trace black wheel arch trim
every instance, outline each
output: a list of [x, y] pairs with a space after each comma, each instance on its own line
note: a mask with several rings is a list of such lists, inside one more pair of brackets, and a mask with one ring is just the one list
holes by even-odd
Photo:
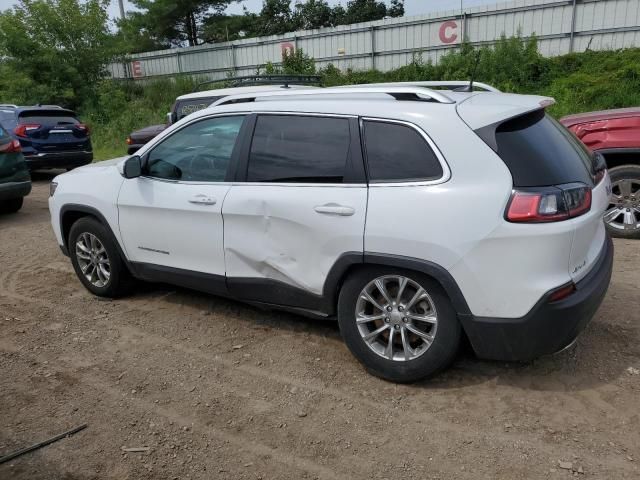
[[471, 313], [466, 300], [453, 276], [443, 267], [433, 262], [416, 258], [391, 254], [385, 254], [370, 252], [364, 252], [364, 265], [382, 265], [396, 267], [415, 271], [423, 273], [431, 277], [438, 282], [449, 297], [454, 308], [458, 315], [466, 315]]
[[109, 232], [112, 236], [122, 260], [125, 264], [130, 272], [132, 272], [132, 268], [121, 246], [108, 221], [100, 211], [93, 207], [79, 204], [67, 204], [63, 206], [62, 205], [59, 216], [59, 222], [63, 243], [60, 247], [65, 255], [69, 256], [68, 232], [65, 233], [63, 229], [64, 225], [64, 218], [67, 213], [82, 213], [97, 218], [100, 222]]

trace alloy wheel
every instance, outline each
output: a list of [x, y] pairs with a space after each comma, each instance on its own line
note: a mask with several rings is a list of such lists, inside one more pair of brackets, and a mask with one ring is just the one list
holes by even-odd
[[111, 273], [111, 267], [109, 258], [105, 248], [101, 241], [92, 233], [85, 232], [78, 236], [75, 247], [75, 252], [79, 268], [84, 276], [90, 283], [96, 287], [103, 288], [108, 284]]
[[612, 192], [610, 204], [604, 216], [604, 220], [611, 229], [622, 231], [628, 231], [632, 232], [640, 230], [640, 180], [628, 178], [625, 178], [612, 183]]
[[436, 335], [438, 320], [434, 302], [425, 289], [416, 282], [405, 276], [389, 275], [374, 279], [363, 288], [356, 303], [355, 319], [360, 335], [368, 347], [374, 352], [387, 360], [400, 361], [414, 360], [424, 354], [432, 344]]

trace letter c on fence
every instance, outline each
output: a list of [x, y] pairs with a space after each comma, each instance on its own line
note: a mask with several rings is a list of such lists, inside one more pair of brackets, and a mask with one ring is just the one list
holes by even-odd
[[442, 23], [439, 30], [439, 38], [441, 42], [447, 44], [455, 42], [459, 36], [456, 33], [452, 32], [448, 34], [448, 30], [452, 30], [455, 31], [458, 27], [457, 22], [453, 21], [454, 20], [450, 20]]

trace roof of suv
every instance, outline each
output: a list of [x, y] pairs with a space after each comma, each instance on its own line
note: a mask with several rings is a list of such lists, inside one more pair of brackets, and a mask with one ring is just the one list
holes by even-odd
[[[371, 86], [355, 85], [348, 88], [342, 87], [310, 90], [294, 92], [244, 92], [240, 95], [227, 96], [201, 112], [210, 112], [211, 107], [218, 111], [271, 111], [328, 113], [408, 119], [412, 116], [433, 114], [447, 107], [456, 109], [458, 114], [473, 130], [535, 110], [541, 109], [553, 103], [553, 99], [541, 96], [509, 94], [494, 92], [460, 92], [435, 90], [422, 87], [397, 85], [391, 86]], [[242, 101], [253, 103], [236, 103], [229, 106], [229, 102]]]
[[271, 91], [309, 89], [316, 89], [320, 87], [307, 86], [291, 85], [287, 87], [280, 85], [263, 85], [259, 86], [251, 86], [216, 89], [190, 93], [179, 96], [176, 100], [183, 100], [203, 98], [214, 97], [218, 97], [250, 93], [264, 92]]

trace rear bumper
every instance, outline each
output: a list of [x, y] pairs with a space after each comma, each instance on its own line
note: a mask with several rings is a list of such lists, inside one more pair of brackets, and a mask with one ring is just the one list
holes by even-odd
[[614, 247], [611, 239], [607, 236], [602, 250], [596, 263], [588, 274], [576, 284], [576, 291], [567, 298], [554, 302], [550, 302], [548, 293], [523, 317], [514, 319], [477, 317], [470, 315], [460, 315], [461, 322], [477, 356], [485, 359], [507, 361], [528, 361], [540, 356], [557, 352], [572, 343], [589, 322], [602, 302], [608, 288], [612, 272]]
[[73, 168], [89, 164], [93, 161], [93, 151], [72, 151], [70, 152], [59, 152], [41, 153], [34, 155], [25, 155], [25, 160], [27, 165], [30, 170], [55, 168]]
[[27, 196], [31, 191], [32, 186], [30, 181], [24, 181], [22, 182], [14, 182], [0, 183], [0, 201], [12, 199], [17, 198], [21, 198]]
[[144, 146], [144, 143], [139, 143], [141, 144], [131, 144], [127, 146], [127, 154], [130, 155], [134, 154], [135, 153], [143, 146]]

